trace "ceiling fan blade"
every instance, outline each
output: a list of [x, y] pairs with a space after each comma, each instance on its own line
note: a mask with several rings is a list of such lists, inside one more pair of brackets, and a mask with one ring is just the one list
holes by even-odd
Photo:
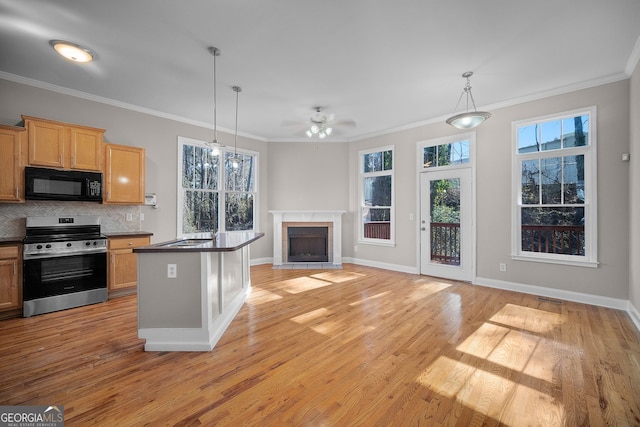
[[330, 124], [333, 126], [339, 126], [352, 127], [356, 127], [356, 122], [353, 120], [339, 120], [332, 123]]

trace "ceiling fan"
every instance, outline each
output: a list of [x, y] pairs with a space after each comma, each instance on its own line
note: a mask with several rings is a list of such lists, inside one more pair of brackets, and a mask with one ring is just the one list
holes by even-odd
[[323, 111], [325, 107], [315, 106], [313, 108], [314, 113], [311, 116], [309, 122], [309, 127], [305, 133], [309, 138], [316, 136], [320, 139], [323, 139], [332, 134], [336, 127], [345, 126], [355, 127], [356, 123], [352, 120], [346, 120], [336, 121], [333, 114], [326, 115]]

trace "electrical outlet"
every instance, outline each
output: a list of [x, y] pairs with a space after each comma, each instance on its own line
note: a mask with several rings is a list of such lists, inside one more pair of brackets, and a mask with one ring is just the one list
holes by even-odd
[[358, 246], [356, 246], [358, 245], [354, 246], [354, 252], [357, 252], [358, 250]]
[[144, 213], [140, 213], [140, 220], [143, 221], [144, 221]]
[[414, 215], [415, 214], [411, 213], [409, 215], [409, 220], [412, 221], [414, 220]]
[[126, 221], [132, 221], [133, 219], [132, 215], [131, 213], [127, 213], [126, 216]]
[[505, 272], [507, 271], [507, 267], [506, 263], [500, 263], [499, 266], [499, 268], [501, 272]]
[[177, 265], [175, 264], [167, 264], [167, 278], [177, 278]]

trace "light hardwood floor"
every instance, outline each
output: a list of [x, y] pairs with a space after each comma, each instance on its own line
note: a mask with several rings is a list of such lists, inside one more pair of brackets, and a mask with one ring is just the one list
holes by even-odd
[[253, 292], [214, 350], [206, 353], [143, 352], [143, 341], [137, 338], [135, 296], [116, 298], [106, 303], [27, 318], [0, 321], [0, 405], [64, 405], [66, 425], [136, 426], [141, 425], [370, 426], [448, 425], [557, 426], [640, 426], [640, 335], [625, 312], [575, 303], [547, 301], [528, 295], [426, 277], [346, 264], [342, 270], [274, 270], [268, 265], [252, 267]]

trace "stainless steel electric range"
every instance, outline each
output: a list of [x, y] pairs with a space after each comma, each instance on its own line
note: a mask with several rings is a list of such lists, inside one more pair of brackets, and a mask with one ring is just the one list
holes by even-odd
[[107, 301], [107, 238], [101, 234], [99, 216], [66, 216], [64, 217], [26, 217], [26, 236], [23, 242], [23, 313], [24, 317]]

